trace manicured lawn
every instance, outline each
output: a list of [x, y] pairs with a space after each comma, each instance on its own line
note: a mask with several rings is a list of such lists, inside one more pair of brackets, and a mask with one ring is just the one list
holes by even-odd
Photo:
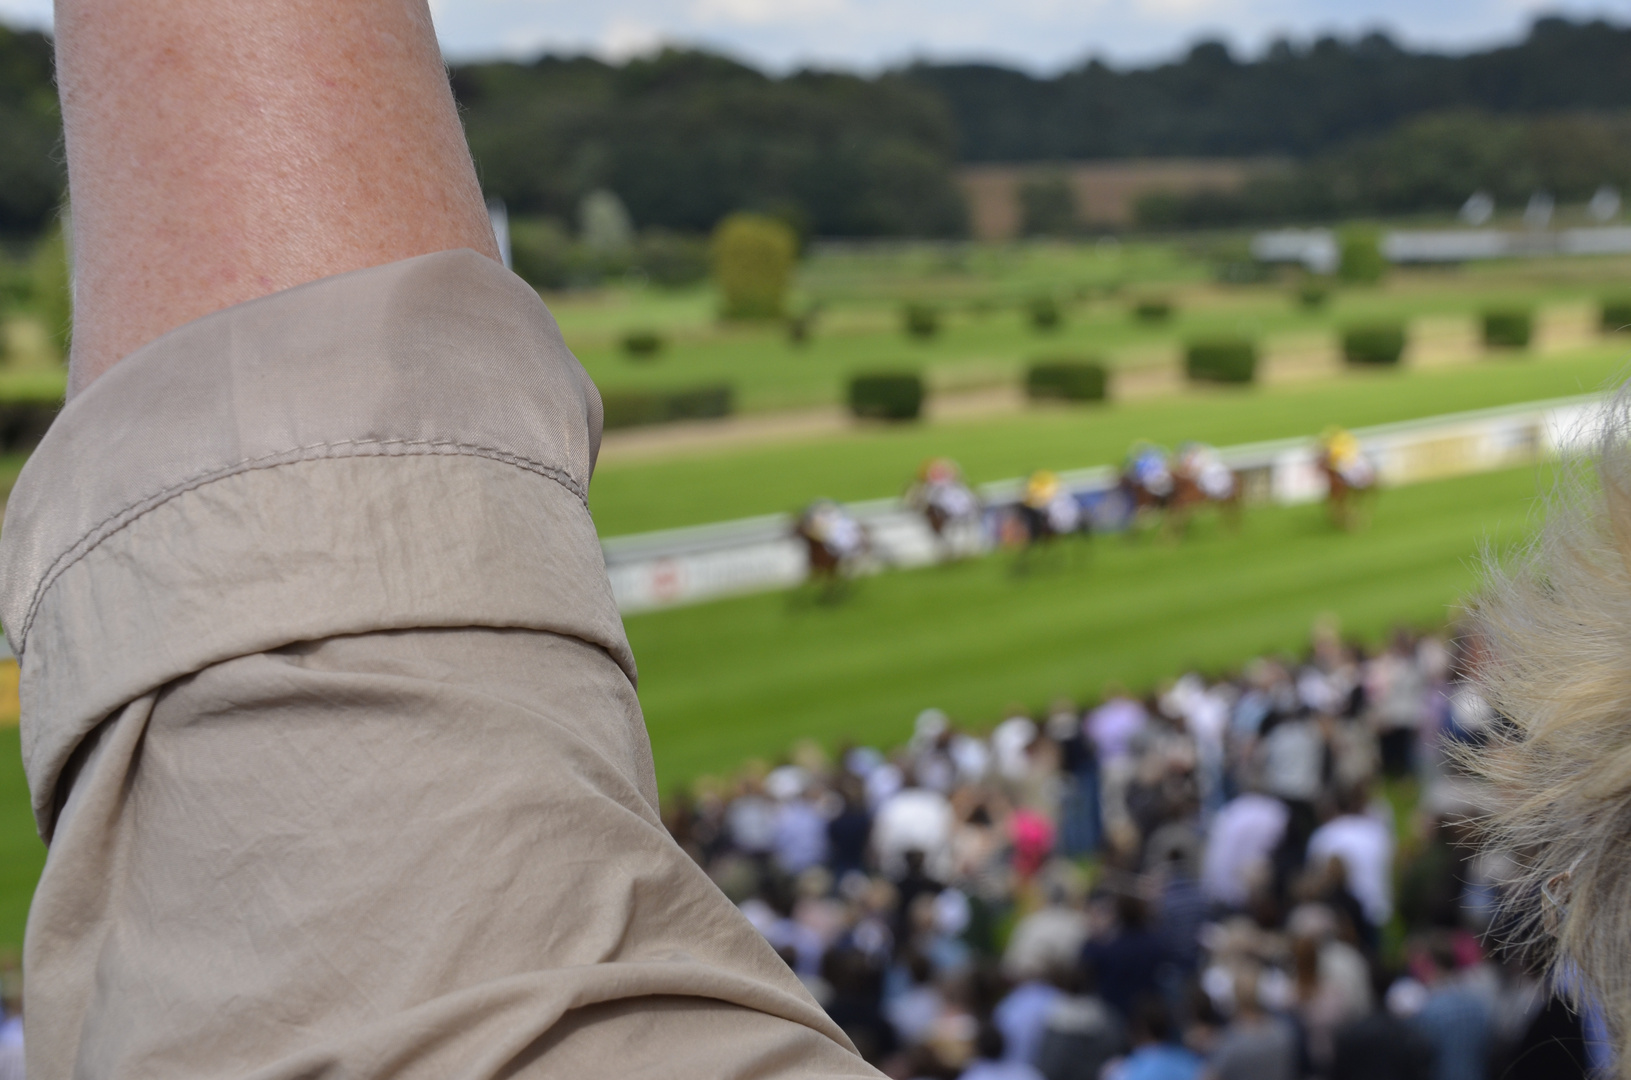
[[0, 965], [20, 951], [29, 902], [44, 861], [45, 849], [37, 834], [30, 809], [30, 802], [21, 762], [18, 728], [0, 726]]
[[1222, 670], [1269, 650], [1300, 650], [1317, 615], [1334, 613], [1347, 631], [1373, 641], [1398, 622], [1438, 626], [1453, 616], [1458, 599], [1474, 587], [1480, 542], [1512, 542], [1527, 530], [1538, 481], [1535, 470], [1518, 470], [1383, 492], [1370, 529], [1350, 536], [1331, 529], [1318, 506], [1256, 510], [1235, 535], [1205, 521], [1181, 544], [1113, 536], [1095, 538], [1020, 576], [1008, 554], [948, 567], [887, 574], [860, 582], [841, 605], [817, 605], [803, 594], [770, 594], [631, 617], [625, 621], [641, 671], [641, 695], [663, 785], [730, 770], [749, 757], [775, 758], [804, 736], [833, 745], [850, 738], [890, 747], [906, 737], [917, 711], [933, 705], [974, 726], [992, 725], [1011, 702], [1042, 709], [1057, 695], [1088, 699], [1113, 680], [1145, 688], [1192, 665]]
[[[1117, 366], [1140, 366], [1169, 355], [1184, 339], [1217, 334], [1248, 335], [1262, 342], [1332, 335], [1348, 322], [1450, 314], [1469, 316], [1492, 304], [1540, 304], [1597, 299], [1608, 283], [1627, 278], [1631, 259], [1535, 260], [1450, 269], [1396, 271], [1379, 287], [1334, 288], [1329, 304], [1311, 311], [1295, 302], [1289, 279], [1249, 286], [1212, 284], [1207, 248], [1226, 242], [1215, 238], [1190, 244], [1143, 241], [1124, 245], [1062, 244], [826, 252], [811, 256], [801, 267], [792, 310], [819, 308], [810, 340], [794, 345], [780, 325], [724, 325], [717, 320], [718, 298], [706, 285], [678, 292], [627, 286], [547, 297], [569, 343], [603, 391], [727, 382], [735, 388], [739, 410], [754, 411], [838, 402], [848, 377], [861, 369], [922, 369], [939, 388], [1012, 382], [1029, 361], [1052, 354], [1094, 354]], [[902, 332], [901, 305], [907, 300], [931, 304], [940, 311], [940, 332], [928, 341], [911, 340]], [[656, 359], [631, 359], [618, 345], [625, 332], [656, 329], [668, 344]], [[1061, 303], [1064, 322], [1052, 332], [1040, 333], [1028, 322], [1027, 302], [1043, 294]], [[1171, 321], [1151, 325], [1132, 317], [1137, 298], [1163, 296], [1177, 305]]]
[[595, 473], [589, 500], [601, 535], [609, 536], [795, 509], [817, 496], [851, 500], [897, 495], [922, 460], [937, 453], [954, 456], [978, 483], [1018, 475], [1040, 467], [1064, 469], [1118, 461], [1135, 439], [1150, 438], [1170, 445], [1188, 438], [1223, 445], [1317, 433], [1328, 424], [1359, 426], [1568, 395], [1598, 389], [1624, 373], [1631, 358], [1630, 342], [1609, 342], [1566, 357], [1497, 358], [1443, 370], [1362, 372], [1321, 382], [1239, 391], [1221, 391], [1133, 403], [1046, 410], [988, 420], [875, 428], [801, 442], [680, 455], [664, 461], [603, 464]]

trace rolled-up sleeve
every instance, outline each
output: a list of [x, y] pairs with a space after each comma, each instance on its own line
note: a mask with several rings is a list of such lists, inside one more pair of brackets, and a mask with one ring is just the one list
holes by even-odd
[[13, 490], [0, 543], [0, 616], [21, 663], [24, 761], [48, 858], [30, 916], [26, 947], [29, 1077], [361, 1078], [874, 1076], [782, 962], [663, 831], [630, 655], [585, 500], [600, 428], [600, 399], [534, 292], [475, 252], [446, 252], [328, 279], [217, 313], [176, 330], [117, 365], [65, 408]]

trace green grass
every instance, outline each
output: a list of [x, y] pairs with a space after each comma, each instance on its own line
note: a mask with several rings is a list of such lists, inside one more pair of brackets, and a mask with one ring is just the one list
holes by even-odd
[[67, 382], [66, 368], [54, 368], [45, 370], [0, 370], [0, 401], [15, 402], [59, 402], [65, 397]]
[[1441, 625], [1476, 581], [1475, 561], [1480, 541], [1511, 542], [1527, 529], [1538, 474], [1528, 468], [1383, 492], [1369, 530], [1347, 535], [1331, 529], [1320, 506], [1255, 510], [1234, 535], [1205, 520], [1182, 544], [1111, 536], [1079, 544], [1072, 555], [1018, 576], [1008, 554], [948, 567], [882, 575], [858, 583], [847, 603], [820, 606], [802, 594], [767, 594], [625, 619], [641, 672], [640, 692], [663, 785], [729, 770], [751, 756], [774, 758], [803, 736], [834, 744], [849, 737], [889, 747], [904, 739], [918, 710], [934, 705], [977, 727], [995, 722], [1010, 702], [1041, 709], [1058, 694], [1090, 699], [1112, 680], [1143, 688], [1192, 666], [1221, 671], [1268, 650], [1301, 650], [1315, 617], [1334, 612], [1349, 632], [1374, 641], [1396, 623]]
[[[718, 298], [707, 286], [677, 292], [625, 286], [548, 297], [569, 343], [602, 389], [665, 388], [725, 381], [736, 387], [738, 409], [753, 411], [838, 402], [848, 376], [860, 370], [909, 366], [924, 370], [938, 389], [1012, 382], [1030, 359], [1057, 351], [1098, 353], [1118, 367], [1156, 362], [1189, 337], [1226, 334], [1267, 340], [1333, 334], [1348, 322], [1451, 314], [1470, 318], [1490, 304], [1543, 304], [1596, 299], [1604, 282], [1623, 279], [1631, 267], [1630, 259], [1527, 260], [1463, 268], [1395, 270], [1380, 287], [1336, 288], [1328, 305], [1312, 312], [1295, 302], [1292, 275], [1265, 285], [1220, 287], [1209, 283], [1211, 240], [1189, 244], [1142, 241], [1125, 245], [1037, 244], [952, 248], [924, 246], [817, 253], [802, 264], [792, 310], [820, 305], [811, 341], [794, 346], [779, 325], [724, 325], [717, 320]], [[909, 340], [901, 330], [901, 305], [907, 301], [935, 304], [942, 311], [942, 332], [928, 342]], [[618, 346], [625, 332], [648, 328], [664, 334], [669, 346], [657, 361], [632, 361]], [[1044, 293], [1060, 301], [1065, 321], [1056, 332], [1038, 333], [1027, 323], [1025, 302]], [[1162, 325], [1141, 324], [1130, 312], [1136, 299], [1154, 294], [1175, 300], [1176, 316]]]
[[1075, 468], [1118, 461], [1135, 439], [1149, 438], [1169, 444], [1193, 438], [1221, 445], [1318, 433], [1326, 424], [1361, 426], [1598, 390], [1623, 372], [1631, 355], [1629, 346], [1612, 342], [1565, 358], [1501, 358], [1450, 369], [1363, 371], [1328, 381], [1252, 390], [1227, 390], [1133, 403], [1044, 410], [991, 420], [862, 429], [846, 435], [744, 449], [738, 447], [650, 462], [607, 462], [595, 471], [589, 502], [603, 537], [794, 509], [819, 496], [851, 500], [897, 495], [923, 459], [940, 453], [956, 457], [976, 483], [1020, 475], [1040, 467]]
[[30, 808], [30, 800], [22, 767], [18, 729], [0, 728], [0, 965], [5, 962], [6, 956], [20, 951], [29, 902], [44, 862], [45, 849], [37, 834]]

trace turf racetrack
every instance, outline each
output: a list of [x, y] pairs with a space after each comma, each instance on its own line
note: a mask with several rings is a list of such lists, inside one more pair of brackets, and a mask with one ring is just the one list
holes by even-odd
[[21, 759], [19, 733], [16, 727], [0, 728], [0, 967], [8, 966], [20, 951], [29, 900], [44, 860], [45, 850], [35, 831]]
[[[891, 747], [906, 737], [915, 713], [932, 704], [975, 726], [990, 726], [1011, 701], [1040, 709], [1056, 694], [1089, 697], [1113, 679], [1140, 689], [1192, 665], [1223, 670], [1265, 650], [1300, 649], [1317, 614], [1335, 612], [1348, 631], [1373, 639], [1398, 622], [1439, 625], [1476, 580], [1475, 561], [1481, 540], [1509, 543], [1525, 533], [1538, 484], [1536, 470], [1525, 469], [1382, 492], [1370, 529], [1350, 536], [1331, 529], [1320, 506], [1250, 510], [1238, 535], [1205, 518], [1182, 543], [1108, 536], [1059, 548], [1018, 576], [1010, 553], [948, 567], [890, 573], [858, 582], [843, 604], [817, 605], [808, 593], [770, 594], [632, 617], [626, 623], [641, 669], [641, 694], [664, 789], [700, 774], [729, 772], [751, 756], [774, 758], [807, 735], [832, 745], [847, 737]], [[15, 729], [0, 729], [0, 958], [20, 945], [27, 905], [44, 854], [30, 817]]]
[[917, 711], [935, 705], [974, 727], [990, 727], [1011, 702], [1040, 710], [1058, 695], [1090, 699], [1112, 680], [1142, 689], [1193, 666], [1225, 670], [1267, 650], [1302, 650], [1315, 617], [1333, 612], [1347, 632], [1375, 641], [1396, 623], [1441, 626], [1476, 582], [1480, 542], [1509, 545], [1527, 533], [1540, 475], [1524, 469], [1383, 491], [1368, 530], [1345, 535], [1327, 524], [1323, 506], [1249, 509], [1238, 535], [1205, 518], [1181, 544], [1145, 537], [1102, 536], [1061, 547], [1020, 575], [1011, 552], [957, 565], [881, 575], [857, 582], [842, 604], [818, 604], [810, 593], [768, 594], [630, 617], [625, 622], [640, 668], [640, 693], [653, 743], [660, 785], [730, 770], [749, 757], [775, 758], [804, 736], [832, 745], [850, 738], [888, 747], [905, 740]]
[[595, 472], [588, 501], [602, 537], [795, 510], [819, 496], [849, 501], [899, 495], [923, 460], [934, 455], [952, 455], [975, 483], [1020, 476], [1039, 468], [1068, 469], [1119, 462], [1135, 439], [1148, 438], [1171, 446], [1190, 438], [1222, 446], [1285, 437], [1317, 435], [1328, 424], [1358, 427], [1595, 391], [1625, 376], [1631, 350], [1625, 341], [1611, 341], [1562, 356], [1503, 355], [1445, 369], [1353, 371], [1315, 382], [1247, 389], [1212, 389], [1169, 398], [1104, 405], [1050, 408], [1002, 418], [926, 424], [868, 425], [843, 435], [796, 442], [683, 453], [659, 462], [604, 462]]

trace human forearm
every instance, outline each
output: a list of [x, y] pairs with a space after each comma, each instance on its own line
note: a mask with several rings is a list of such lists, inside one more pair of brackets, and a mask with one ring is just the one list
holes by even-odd
[[330, 275], [440, 250], [467, 247], [497, 255], [424, 0], [145, 0], [57, 0], [57, 49], [74, 217], [76, 305], [72, 385], [80, 390], [123, 356], [175, 327], [215, 310]]

